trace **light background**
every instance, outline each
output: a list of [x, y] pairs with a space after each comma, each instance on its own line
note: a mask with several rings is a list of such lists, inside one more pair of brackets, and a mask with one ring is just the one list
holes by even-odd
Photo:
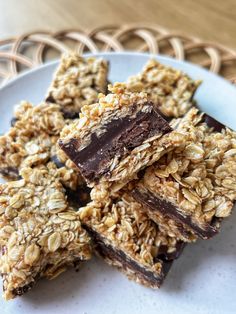
[[106, 24], [117, 24], [139, 22], [145, 22], [156, 23], [172, 30], [177, 30], [194, 35], [206, 40], [215, 41], [236, 49], [236, 0], [0, 0], [0, 39], [40, 29], [55, 31], [67, 28], [92, 28]]

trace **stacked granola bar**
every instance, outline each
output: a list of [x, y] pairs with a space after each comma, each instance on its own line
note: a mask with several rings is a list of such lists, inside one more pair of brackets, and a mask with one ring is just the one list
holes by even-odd
[[141, 205], [133, 199], [129, 193], [123, 191], [115, 198], [109, 198], [102, 204], [96, 201], [94, 201], [79, 210], [80, 217], [85, 227], [91, 235], [95, 242], [97, 252], [111, 265], [116, 267], [126, 274], [129, 278], [152, 288], [158, 288], [168, 272], [174, 259], [178, 257], [182, 251], [184, 244], [183, 242], [171, 237], [160, 231], [158, 225], [148, 218], [148, 216], [140, 210]]
[[190, 136], [183, 145], [165, 154], [157, 163], [146, 169], [142, 179], [138, 181], [132, 192], [133, 197], [144, 205], [144, 210], [152, 220], [159, 224], [161, 230], [171, 236], [175, 236], [184, 241], [190, 242], [198, 238], [207, 239], [215, 235], [219, 230], [221, 220], [231, 214], [234, 203], [236, 199], [236, 161], [235, 148], [236, 132], [221, 126], [221, 131], [218, 131], [214, 128], [208, 126], [209, 117], [203, 114], [199, 114], [198, 109], [191, 109], [178, 125], [177, 129], [181, 129]]
[[9, 299], [28, 291], [40, 277], [52, 278], [64, 270], [65, 266], [89, 259], [93, 248], [107, 263], [119, 269], [131, 279], [148, 287], [159, 288], [175, 259], [180, 256], [186, 243], [195, 241], [199, 238], [207, 239], [218, 233], [222, 219], [230, 215], [236, 198], [236, 133], [194, 107], [193, 96], [199, 84], [180, 71], [162, 65], [151, 59], [140, 73], [130, 78], [124, 83], [107, 84], [108, 63], [104, 60], [91, 58], [85, 59], [73, 53], [64, 55], [56, 72], [45, 101], [37, 106], [24, 102], [16, 110], [11, 129], [0, 138], [0, 173], [9, 181], [0, 187], [0, 270], [3, 278], [4, 296]]
[[193, 81], [182, 73], [161, 65], [155, 61], [150, 61], [139, 75], [128, 79], [127, 83], [118, 83], [108, 87], [110, 94], [100, 95], [98, 103], [82, 108], [79, 120], [64, 128], [59, 143], [61, 148], [80, 170], [87, 183], [92, 189], [91, 194], [92, 202], [78, 211], [84, 226], [94, 240], [96, 250], [109, 264], [114, 265], [136, 281], [153, 288], [160, 286], [173, 260], [179, 256], [185, 243], [194, 241], [198, 238], [208, 239], [219, 231], [221, 220], [230, 215], [236, 198], [235, 189], [236, 178], [235, 167], [235, 149], [236, 133], [228, 129], [209, 116], [200, 112], [192, 103], [192, 97], [199, 83]]
[[86, 231], [82, 228], [78, 215], [73, 209], [69, 207], [65, 194], [64, 189], [55, 174], [55, 165], [51, 162], [45, 166], [43, 165], [34, 168], [28, 167], [22, 168], [20, 172], [22, 179], [3, 184], [0, 189], [0, 239], [1, 251], [0, 268], [3, 279], [3, 288], [4, 298], [8, 300], [29, 291], [40, 277], [54, 278], [66, 269], [66, 266], [72, 265], [76, 265], [82, 261], [90, 259], [91, 255], [91, 247], [90, 238]]
[[105, 60], [91, 58], [85, 59], [73, 53], [69, 53], [63, 56], [60, 64], [45, 101], [35, 107], [30, 102], [23, 102], [16, 108], [10, 130], [0, 137], [0, 174], [8, 182], [0, 186], [0, 271], [3, 278], [3, 289], [5, 299], [11, 299], [28, 291], [40, 277], [52, 278], [59, 274], [69, 265], [77, 266], [78, 262], [90, 259], [92, 250], [90, 237], [82, 226], [76, 209], [89, 201], [89, 191], [79, 171], [60, 149], [57, 143], [61, 132], [63, 128], [73, 122], [84, 104], [92, 104], [98, 97], [98, 93], [106, 91], [108, 65]]

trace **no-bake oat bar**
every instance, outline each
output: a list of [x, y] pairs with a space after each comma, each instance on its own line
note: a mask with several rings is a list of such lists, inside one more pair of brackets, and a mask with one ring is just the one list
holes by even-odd
[[158, 162], [147, 169], [143, 177], [133, 190], [132, 193], [133, 197], [143, 205], [141, 209], [145, 211], [149, 217], [159, 224], [161, 230], [171, 236], [176, 237], [185, 241], [192, 241], [199, 237], [205, 239], [211, 238], [219, 231], [221, 219], [230, 216], [236, 197], [236, 132], [227, 128], [212, 118], [205, 114], [200, 114], [197, 109], [191, 109], [189, 113], [181, 120], [177, 120], [176, 128], [188, 133], [189, 137], [184, 144], [164, 155]]
[[193, 104], [192, 100], [195, 92], [201, 81], [194, 81], [187, 75], [180, 71], [164, 65], [154, 59], [150, 59], [139, 74], [131, 77], [127, 80], [127, 87], [130, 91], [137, 92], [141, 91], [146, 92], [151, 101], [157, 106], [164, 116], [169, 117], [175, 117], [175, 118], [183, 116], [190, 108]]
[[146, 286], [153, 288], [159, 288], [170, 268], [174, 259], [180, 255], [184, 246], [182, 242], [167, 236], [159, 230], [158, 226], [152, 221], [138, 208], [142, 206], [125, 192], [121, 192], [115, 199], [109, 198], [109, 195], [103, 195], [103, 202], [98, 202], [94, 201], [79, 210], [79, 214], [84, 227], [86, 228], [94, 241], [96, 252], [109, 264], [119, 269], [131, 279]]
[[7, 179], [15, 179], [19, 178], [19, 172], [21, 168], [28, 166], [33, 166], [47, 163], [48, 160], [52, 160], [58, 167], [57, 172], [58, 175], [65, 186], [74, 190], [83, 182], [82, 178], [76, 168], [73, 164], [58, 147], [57, 142], [61, 131], [67, 122], [63, 116], [58, 105], [54, 104], [42, 103], [34, 107], [31, 103], [26, 102], [22, 102], [15, 110], [14, 124], [6, 134], [0, 136], [0, 174]]
[[85, 105], [93, 104], [97, 101], [99, 93], [105, 93], [107, 89], [108, 62], [100, 58], [84, 58], [73, 52], [68, 52], [62, 56], [58, 69], [57, 69], [47, 95], [46, 101], [56, 103], [60, 106], [63, 113], [66, 118], [73, 118], [77, 117], [82, 107]]
[[59, 143], [60, 146], [79, 169], [89, 185], [93, 186], [99, 182], [99, 184], [110, 184], [114, 186], [114, 189], [118, 189], [130, 180], [136, 176], [137, 172], [156, 161], [167, 150], [183, 141], [183, 135], [176, 131], [171, 132], [172, 130], [168, 123], [159, 113], [159, 112], [148, 99], [146, 93], [131, 93], [127, 91], [125, 84], [117, 83], [113, 86], [109, 87], [111, 93], [106, 96], [100, 95], [99, 103], [89, 106], [83, 107], [78, 121], [63, 129]]
[[32, 169], [28, 167], [21, 169], [20, 175], [22, 179], [15, 181], [9, 182], [0, 186], [0, 245], [1, 249], [0, 258], [0, 271], [3, 278], [3, 290], [4, 298], [8, 300], [26, 292], [34, 285], [36, 281], [42, 277], [53, 278], [65, 270], [67, 266], [73, 265], [75, 266], [81, 262], [90, 258], [91, 254], [90, 238], [87, 233], [81, 226], [78, 214], [69, 207], [65, 196], [64, 189], [59, 181], [55, 176], [55, 165], [51, 162], [46, 166], [39, 166]]

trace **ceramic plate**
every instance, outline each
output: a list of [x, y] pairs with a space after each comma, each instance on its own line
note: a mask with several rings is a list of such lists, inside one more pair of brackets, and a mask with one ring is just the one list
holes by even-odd
[[[236, 313], [236, 248], [235, 244], [236, 232], [236, 214], [233, 215], [223, 223], [222, 232], [211, 240], [198, 242], [187, 246], [180, 259], [175, 262], [161, 289], [157, 291], [146, 288], [132, 282], [119, 272], [105, 264], [102, 260], [95, 258], [84, 265], [77, 274], [71, 269], [52, 281], [42, 280], [38, 282], [34, 289], [22, 297], [6, 302], [0, 299], [0, 312], [8, 314], [54, 313], [61, 314], [73, 313], [88, 314], [108, 314], [114, 313], [131, 314], [145, 313], [149, 314], [202, 313]], [[163, 63], [185, 71], [193, 78], [204, 80], [195, 96], [200, 108], [214, 117], [218, 120], [236, 130], [236, 88], [225, 80], [201, 68], [186, 62], [182, 62], [163, 56], [157, 56], [158, 60]], [[0, 134], [8, 130], [14, 106], [22, 100], [28, 100], [36, 104], [43, 99], [58, 62], [54, 62], [38, 68], [20, 76], [0, 89]], [[112, 82], [123, 81], [129, 76], [137, 73], [151, 56], [147, 54], [133, 53], [103, 53], [98, 55], [110, 61], [110, 74], [109, 78]]]

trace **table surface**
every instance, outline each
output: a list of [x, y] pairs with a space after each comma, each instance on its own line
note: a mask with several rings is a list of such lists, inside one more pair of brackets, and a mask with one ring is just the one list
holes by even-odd
[[98, 0], [49, 0], [45, 1], [39, 0], [0, 0], [0, 38], [4, 38], [17, 35], [35, 30], [46, 30], [55, 31], [72, 28], [89, 29], [106, 24], [140, 23], [145, 22], [159, 24], [171, 30], [178, 30], [201, 38], [207, 40], [218, 42], [236, 49], [236, 38], [235, 34], [236, 24], [236, 0], [183, 0], [179, 1], [173, 0]]

